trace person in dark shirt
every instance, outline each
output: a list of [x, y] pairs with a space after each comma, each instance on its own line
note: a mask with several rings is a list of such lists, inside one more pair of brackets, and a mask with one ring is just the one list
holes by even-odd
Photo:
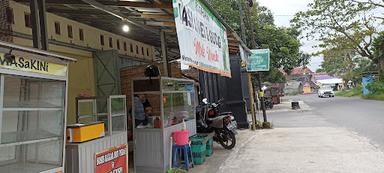
[[139, 95], [135, 95], [134, 98], [134, 107], [135, 123], [135, 127], [137, 127], [139, 125], [145, 125], [147, 124], [147, 120], [145, 111], [143, 103], [143, 96]]
[[143, 101], [143, 105], [146, 115], [148, 116], [146, 117], [151, 116], [152, 112], [152, 107], [148, 99], [145, 99], [144, 103]]
[[135, 95], [134, 97], [135, 115], [135, 126], [142, 125], [146, 126], [148, 123], [148, 116], [151, 116], [152, 110], [151, 104], [150, 103], [146, 97], [145, 95]]

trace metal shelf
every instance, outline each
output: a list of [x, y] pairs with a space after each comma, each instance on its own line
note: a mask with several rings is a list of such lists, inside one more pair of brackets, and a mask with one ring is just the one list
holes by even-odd
[[188, 91], [163, 91], [164, 94], [174, 94], [187, 93], [192, 93]]
[[12, 132], [4, 133], [0, 134], [2, 135], [0, 147], [6, 147], [13, 146], [30, 144], [46, 142], [58, 140], [62, 139], [63, 138], [59, 136], [42, 130], [33, 130], [35, 131], [19, 132]]
[[152, 95], [159, 95], [162, 93], [159, 91], [146, 91], [144, 92], [134, 92], [133, 94], [141, 95], [145, 94]]
[[55, 108], [43, 107], [36, 108], [18, 107], [13, 108], [11, 107], [7, 107], [9, 108], [4, 108], [1, 110], [6, 111], [63, 111], [63, 108], [59, 107]]
[[59, 167], [58, 165], [46, 164], [27, 163], [16, 163], [7, 165], [4, 166], [0, 166], [0, 172], [4, 173], [7, 172], [18, 173], [33, 172], [37, 172], [49, 170], [54, 169]]

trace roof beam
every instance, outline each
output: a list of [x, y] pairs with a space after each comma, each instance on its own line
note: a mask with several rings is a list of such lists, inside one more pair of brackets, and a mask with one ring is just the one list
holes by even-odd
[[151, 13], [144, 13], [140, 16], [143, 18], [150, 19], [174, 19], [174, 17], [170, 15], [161, 14]]
[[[103, 5], [112, 6], [130, 7], [143, 8], [153, 8], [168, 9], [172, 9], [173, 7], [171, 3], [154, 3], [142, 2], [122, 1], [107, 1], [103, 0], [105, 1], [95, 1]], [[88, 4], [80, 0], [45, 0], [47, 4], [71, 4], [75, 5], [80, 4]], [[28, 2], [31, 0], [15, 0], [18, 2]]]
[[115, 11], [109, 7], [106, 6], [102, 4], [95, 0], [81, 0], [84, 2], [90, 5], [95, 8], [110, 14], [116, 17], [122, 19], [120, 20], [125, 21], [137, 26], [141, 28], [156, 34], [159, 34], [159, 30], [145, 25], [125, 15]]
[[155, 22], [150, 21], [146, 22], [147, 25], [156, 26], [172, 27], [175, 27], [175, 22]]
[[168, 9], [172, 9], [173, 7], [171, 3], [160, 3], [162, 4], [154, 3], [139, 2], [123, 1], [119, 1], [115, 2], [111, 1], [107, 1], [105, 2], [101, 2], [105, 5], [118, 6], [130, 7], [145, 8], [153, 8]]

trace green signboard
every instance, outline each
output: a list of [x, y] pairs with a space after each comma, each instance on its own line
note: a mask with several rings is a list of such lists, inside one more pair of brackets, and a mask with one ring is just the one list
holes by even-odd
[[268, 71], [270, 70], [270, 50], [268, 49], [254, 49], [256, 50], [251, 50], [251, 54], [250, 54], [247, 66], [247, 71], [249, 72]]

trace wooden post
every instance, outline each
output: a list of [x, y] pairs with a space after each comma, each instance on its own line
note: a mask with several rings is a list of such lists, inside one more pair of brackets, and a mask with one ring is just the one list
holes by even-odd
[[256, 113], [254, 107], [255, 103], [254, 102], [254, 93], [252, 79], [252, 74], [250, 73], [246, 74], [248, 75], [248, 85], [249, 93], [249, 97], [251, 108], [250, 107], [252, 119], [252, 125], [251, 129], [254, 130], [256, 130]]

